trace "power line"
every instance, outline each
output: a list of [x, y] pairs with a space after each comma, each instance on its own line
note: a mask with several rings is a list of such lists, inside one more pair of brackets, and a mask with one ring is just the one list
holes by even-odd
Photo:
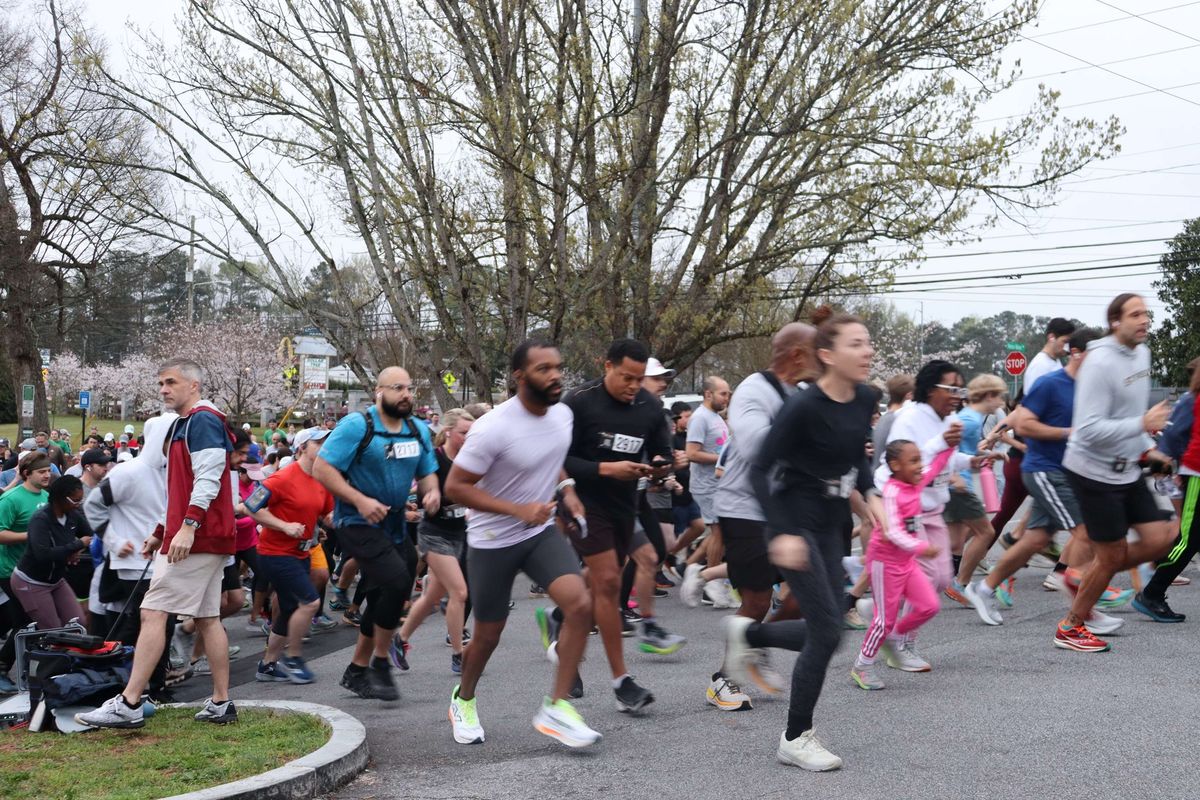
[[[1125, 63], [1194, 49], [1200, 45], [1193, 44], [1130, 57], [1123, 58], [1101, 63], [1096, 67], [1102, 67]], [[1013, 83], [1019, 83], [1055, 77], [1096, 68], [1091, 66], [1082, 66], [1073, 68], [1019, 78]]]
[[[1147, 239], [1071, 244], [1037, 247], [982, 251], [976, 251], [964, 253], [939, 253], [922, 257], [925, 261], [938, 259], [953, 258], [964, 258], [984, 256], [1007, 255], [1023, 253], [1119, 246], [1167, 241], [1168, 237], [1156, 237]], [[840, 264], [879, 264], [890, 263], [901, 259], [898, 258], [879, 258], [874, 259], [842, 260]]]
[[[1022, 281], [1023, 286], [1068, 283], [1078, 279], [1076, 278], [1058, 278], [1052, 279], [1029, 281]], [[928, 288], [906, 289], [893, 290], [897, 293], [905, 294], [912, 293], [920, 293], [940, 291], [945, 291], [947, 287], [932, 287]], [[1112, 278], [1128, 278], [1155, 275], [1161, 274], [1157, 271], [1149, 272], [1131, 273], [1123, 275], [1111, 276], [1105, 276]], [[973, 289], [1007, 287], [1010, 283], [996, 283], [994, 284], [981, 284], [968, 287]], [[876, 288], [880, 291], [888, 291], [885, 286], [864, 288]]]
[[[929, 273], [924, 271], [907, 277], [936, 277], [941, 276], [954, 277], [965, 275], [983, 273], [992, 273], [995, 277], [1007, 275], [1015, 271], [1037, 270], [1046, 268], [1082, 265], [1097, 265], [1103, 262], [1119, 259], [1140, 259], [1145, 258], [1158, 259], [1161, 254], [1149, 253], [1147, 254], [1127, 254], [1116, 256], [1089, 258], [1073, 261], [1065, 261], [1037, 264], [996, 267], [996, 266], [958, 269], [951, 272]], [[992, 276], [983, 275], [984, 278]]]
[[[1034, 38], [1043, 38], [1060, 34], [1124, 21], [1123, 17], [1104, 20], [1038, 34]], [[1144, 12], [1148, 15], [1155, 15], [1191, 6], [1200, 5], [1200, 2], [1187, 2], [1147, 12]]]
[[888, 285], [904, 287], [929, 284], [944, 284], [988, 280], [1004, 277], [1012, 281], [1020, 281], [1021, 285], [1035, 285], [1040, 281], [1027, 279], [1036, 278], [1045, 275], [1087, 273], [1107, 270], [1154, 265], [1158, 265], [1159, 261], [1128, 262], [1110, 265], [1056, 269], [1024, 275], [1019, 270], [1015, 269], [1009, 272], [986, 275], [965, 276], [927, 279], [880, 284], [881, 288]]
[[1138, 19], [1146, 23], [1196, 42], [1200, 42], [1200, 38], [1191, 35], [1181, 31], [1176, 30], [1149, 19], [1143, 15], [1127, 11], [1114, 5], [1106, 0], [1095, 0], [1101, 4], [1119, 12], [1126, 16]]
[[1200, 103], [1155, 86], [1135, 78], [1131, 77], [1062, 50], [1040, 41], [1025, 37], [1021, 37], [1030, 42], [1108, 73], [1114, 76], [1131, 82], [1152, 90], [1199, 107]]
[[1138, 170], [1122, 170], [1121, 174], [1091, 177], [1074, 180], [1063, 181], [1062, 186], [1117, 179], [1149, 174], [1163, 174], [1168, 173], [1180, 176], [1194, 176], [1200, 174], [1195, 172], [1181, 173], [1172, 172], [1173, 170], [1196, 166], [1200, 166], [1200, 162], [1176, 166]]

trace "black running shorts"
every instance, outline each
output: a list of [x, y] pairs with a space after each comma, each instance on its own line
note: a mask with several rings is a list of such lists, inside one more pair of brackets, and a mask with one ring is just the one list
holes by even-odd
[[1064, 471], [1078, 501], [1088, 536], [1093, 541], [1106, 543], [1119, 541], [1125, 538], [1130, 526], [1169, 519], [1171, 514], [1159, 507], [1144, 480], [1140, 477], [1131, 483], [1116, 485], [1094, 480], [1066, 470]]
[[721, 516], [719, 522], [724, 541], [725, 556], [730, 582], [737, 590], [769, 590], [781, 579], [777, 570], [769, 561], [764, 522]]

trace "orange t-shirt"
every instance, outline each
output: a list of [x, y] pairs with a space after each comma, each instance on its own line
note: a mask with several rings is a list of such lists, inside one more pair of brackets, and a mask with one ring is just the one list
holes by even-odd
[[[283, 521], [304, 524], [306, 538], [310, 538], [318, 519], [333, 510], [334, 498], [316, 479], [304, 472], [298, 461], [293, 463], [267, 477], [263, 484], [271, 493], [266, 507], [274, 516]], [[299, 545], [304, 539], [293, 538], [282, 532], [264, 525], [260, 534], [257, 551], [260, 555], [308, 557], [308, 552], [300, 549]]]

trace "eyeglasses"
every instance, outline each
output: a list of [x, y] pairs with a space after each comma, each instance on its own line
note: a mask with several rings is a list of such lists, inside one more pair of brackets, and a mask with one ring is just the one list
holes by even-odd
[[75, 506], [81, 506], [84, 501], [82, 498], [78, 500], [72, 497], [67, 497], [68, 502]]
[[959, 386], [942, 384], [936, 384], [935, 387], [945, 390], [950, 393], [952, 397], [964, 399], [967, 398], [969, 393], [967, 388], [963, 386]]
[[401, 391], [406, 391], [411, 389], [411, 385], [402, 383], [394, 383], [396, 384], [378, 385], [376, 389], [383, 390], [388, 390], [400, 392]]

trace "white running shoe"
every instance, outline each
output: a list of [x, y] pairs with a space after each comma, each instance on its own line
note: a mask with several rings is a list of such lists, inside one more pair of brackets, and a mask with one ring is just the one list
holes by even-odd
[[931, 672], [931, 665], [916, 652], [913, 643], [901, 641], [888, 640], [885, 644], [887, 665], [892, 668], [907, 672]]
[[124, 729], [144, 727], [144, 714], [142, 705], [132, 708], [127, 705], [119, 693], [93, 711], [76, 714], [74, 718], [77, 723], [94, 728], [119, 728]]
[[727, 580], [714, 580], [706, 583], [703, 589], [703, 595], [711, 601], [715, 609], [737, 609], [741, 604], [733, 599], [731, 587]]
[[700, 574], [704, 567], [699, 564], [691, 564], [686, 567], [680, 589], [680, 597], [687, 607], [695, 608], [699, 606], [704, 586], [704, 581]]
[[1113, 633], [1122, 627], [1125, 621], [1121, 618], [1105, 614], [1094, 609], [1085, 623], [1085, 627], [1095, 635], [1107, 635]]
[[459, 686], [455, 684], [448, 713], [448, 717], [452, 724], [453, 734], [455, 741], [461, 744], [479, 744], [484, 742], [484, 731], [479, 722], [476, 711], [476, 699], [467, 700], [461, 699], [458, 695]]
[[984, 592], [980, 585], [980, 581], [975, 581], [968, 584], [964, 589], [964, 594], [974, 607], [982, 621], [986, 624], [992, 626], [998, 626], [1004, 622], [999, 609], [999, 605], [994, 592]]
[[749, 618], [736, 615], [725, 616], [722, 621], [725, 637], [725, 654], [721, 672], [739, 686], [750, 685], [753, 681], [750, 664], [756, 657], [755, 649], [750, 646], [746, 639], [746, 630], [753, 621]]
[[752, 710], [752, 699], [736, 684], [718, 672], [713, 675], [712, 682], [706, 692], [706, 698], [708, 703], [723, 711]]
[[756, 685], [768, 694], [776, 695], [781, 693], [788, 687], [788, 681], [770, 663], [767, 649], [753, 649], [754, 659], [749, 666]]
[[874, 602], [873, 598], [867, 597], [856, 600], [855, 607], [861, 618], [870, 626], [871, 622], [874, 618]]
[[551, 703], [550, 698], [545, 698], [533, 720], [533, 726], [539, 732], [556, 739], [568, 747], [575, 748], [587, 747], [602, 739], [602, 735], [588, 726], [580, 715], [566, 699]]
[[1054, 591], [1065, 592], [1065, 587], [1062, 573], [1051, 571], [1047, 576], [1042, 583], [1042, 587], [1047, 591]]
[[842, 565], [850, 583], [856, 584], [864, 569], [863, 559], [859, 556], [846, 556], [842, 558]]
[[791, 741], [786, 740], [786, 733], [781, 734], [777, 754], [778, 760], [782, 763], [799, 767], [811, 771], [828, 771], [838, 769], [844, 765], [842, 759], [828, 751], [817, 738], [814, 729], [810, 729]]

